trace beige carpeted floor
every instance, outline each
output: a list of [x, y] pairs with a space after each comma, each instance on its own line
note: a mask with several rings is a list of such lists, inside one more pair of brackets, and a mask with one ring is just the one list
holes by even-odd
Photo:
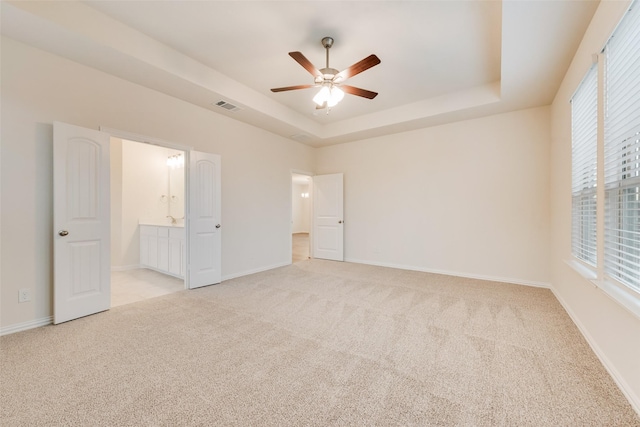
[[48, 326], [0, 338], [0, 426], [140, 426], [227, 425], [250, 426], [412, 425], [465, 426], [640, 426], [640, 420], [549, 290], [345, 263], [311, 260], [197, 290], [180, 292], [129, 305], [57, 326]]

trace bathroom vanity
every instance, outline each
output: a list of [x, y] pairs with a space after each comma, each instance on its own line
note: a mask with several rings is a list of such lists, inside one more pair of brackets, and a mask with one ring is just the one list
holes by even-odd
[[162, 225], [140, 224], [140, 263], [141, 267], [150, 269], [180, 278], [185, 278], [185, 230], [183, 225]]

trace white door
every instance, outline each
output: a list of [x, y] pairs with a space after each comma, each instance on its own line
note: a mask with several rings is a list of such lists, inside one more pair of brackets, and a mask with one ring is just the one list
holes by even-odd
[[54, 144], [53, 148], [54, 168], [53, 180], [54, 198], [54, 324], [60, 323], [109, 309], [110, 305], [110, 190], [109, 169], [110, 165], [109, 134], [57, 122], [54, 125]]
[[331, 260], [343, 261], [343, 174], [318, 175], [313, 178], [313, 257]]
[[221, 188], [220, 155], [190, 151], [190, 178], [189, 185], [190, 189], [189, 206], [189, 236], [188, 273], [187, 280], [188, 288], [192, 289], [221, 282]]

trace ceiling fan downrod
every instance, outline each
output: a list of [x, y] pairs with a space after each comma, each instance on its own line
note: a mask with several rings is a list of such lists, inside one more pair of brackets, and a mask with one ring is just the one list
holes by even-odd
[[334, 42], [334, 39], [330, 37], [324, 37], [321, 41], [322, 44], [326, 51], [326, 68], [329, 69], [329, 50], [332, 46]]

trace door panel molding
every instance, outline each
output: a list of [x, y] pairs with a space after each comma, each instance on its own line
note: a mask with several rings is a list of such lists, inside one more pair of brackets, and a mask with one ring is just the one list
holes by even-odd
[[189, 260], [187, 279], [189, 289], [220, 283], [222, 278], [221, 271], [221, 234], [222, 230], [221, 213], [221, 183], [220, 156], [215, 154], [190, 151], [189, 178], [188, 240]]
[[343, 238], [344, 232], [343, 209], [343, 173], [323, 175], [316, 175], [313, 179], [313, 257], [316, 258], [340, 261], [344, 260]]
[[56, 324], [109, 309], [111, 300], [110, 287], [110, 134], [55, 121], [54, 126], [54, 278], [54, 323]]

